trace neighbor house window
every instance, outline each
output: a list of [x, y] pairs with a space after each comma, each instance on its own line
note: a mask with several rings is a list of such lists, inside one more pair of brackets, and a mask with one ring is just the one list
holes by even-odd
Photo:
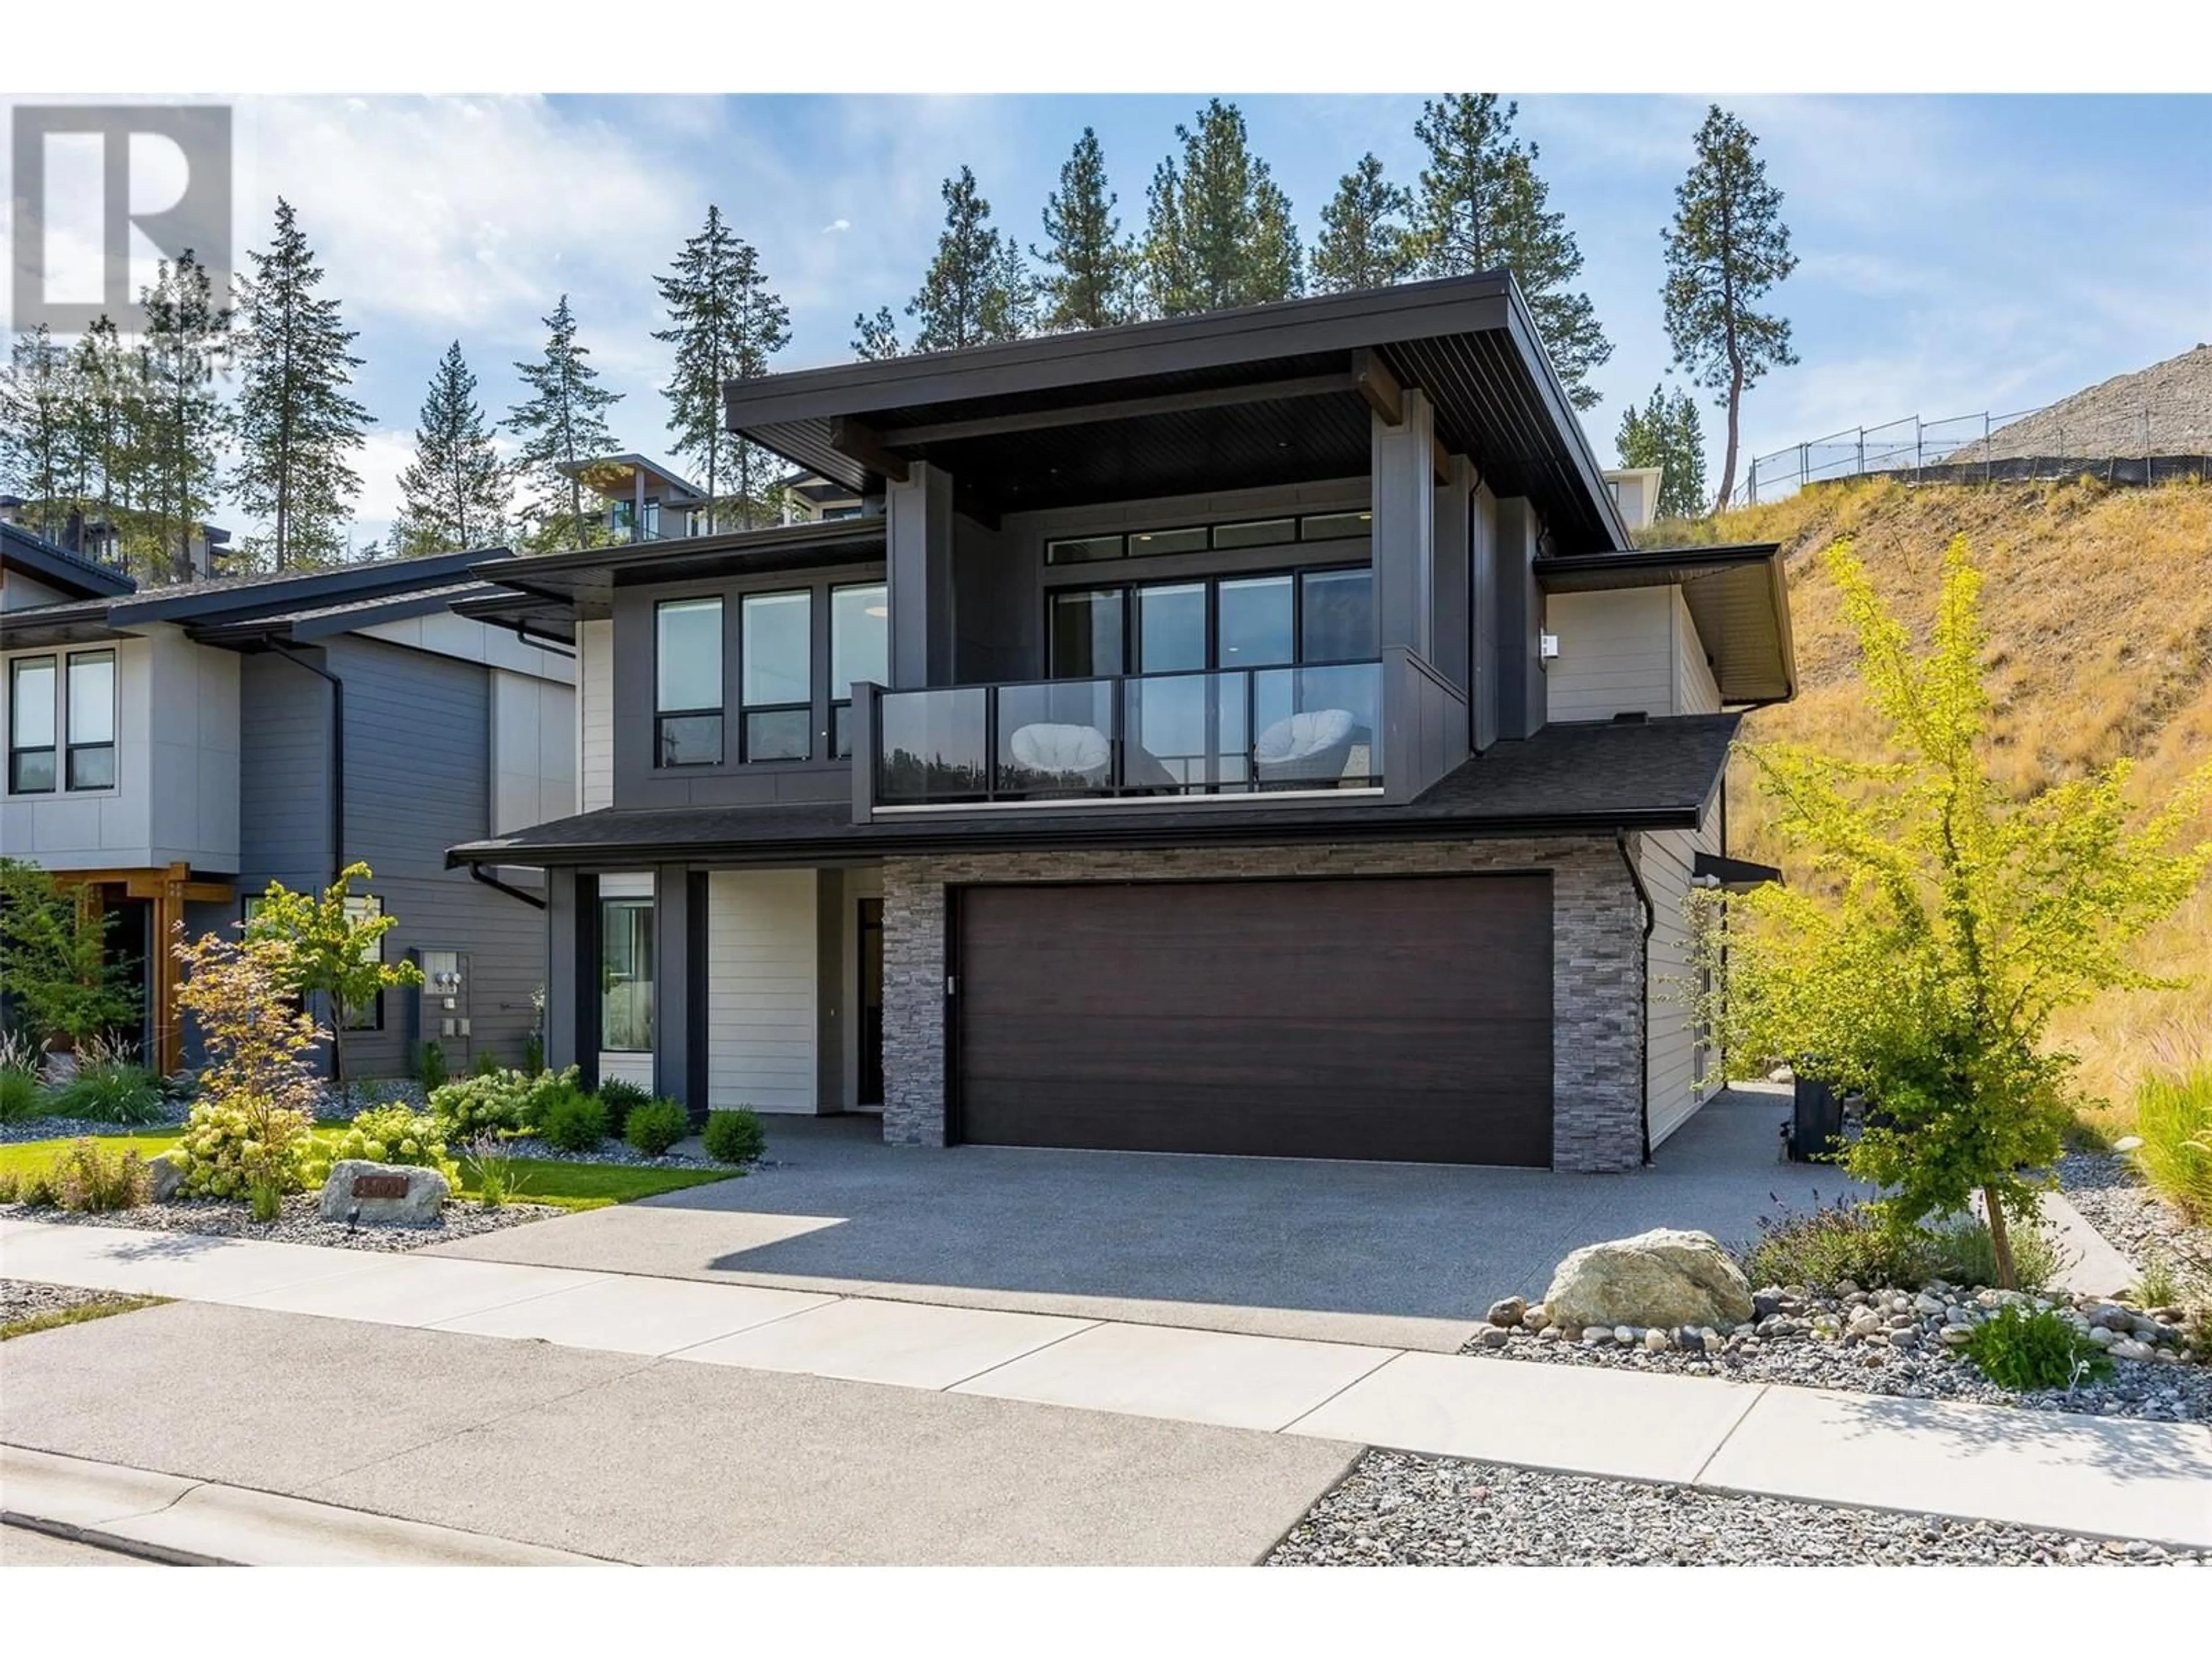
[[599, 1048], [602, 1053], [650, 1054], [653, 1048], [654, 934], [653, 900], [647, 896], [603, 899], [600, 907], [601, 1001]]
[[841, 758], [851, 755], [850, 725], [852, 687], [861, 681], [882, 684], [888, 681], [888, 604], [886, 586], [879, 583], [834, 587], [830, 591], [830, 657], [833, 754]]
[[741, 692], [744, 720], [742, 758], [747, 762], [807, 760], [812, 753], [811, 592], [804, 591], [747, 595], [741, 601]]
[[[348, 1010], [346, 1030], [381, 1030], [384, 1024], [384, 993], [380, 987], [365, 1004]], [[380, 897], [369, 895], [348, 895], [343, 901], [343, 910], [348, 925], [357, 927], [383, 915]], [[385, 935], [381, 935], [362, 945], [361, 958], [364, 963], [383, 963]]]
[[9, 677], [9, 788], [12, 793], [52, 793], [57, 787], [56, 750], [58, 722], [56, 659], [50, 657], [17, 659], [10, 664]]
[[664, 601], [656, 607], [656, 723], [658, 765], [667, 768], [720, 764], [723, 756], [722, 602], [718, 597]]
[[112, 788], [116, 781], [115, 726], [115, 653], [111, 650], [71, 653], [68, 658], [66, 697], [66, 787], [73, 790]]

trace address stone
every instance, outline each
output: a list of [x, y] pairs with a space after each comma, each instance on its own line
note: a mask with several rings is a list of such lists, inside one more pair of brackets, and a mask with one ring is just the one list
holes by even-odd
[[423, 1225], [434, 1223], [450, 1194], [450, 1185], [440, 1171], [424, 1168], [349, 1159], [334, 1164], [322, 1189], [319, 1212], [324, 1220], [346, 1223], [358, 1209], [358, 1221], [363, 1224]]

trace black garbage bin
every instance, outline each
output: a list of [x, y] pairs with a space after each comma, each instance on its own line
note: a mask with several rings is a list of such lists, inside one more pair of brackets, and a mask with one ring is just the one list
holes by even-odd
[[1789, 1153], [1791, 1162], [1813, 1162], [1835, 1149], [1842, 1138], [1844, 1124], [1844, 1101], [1842, 1094], [1832, 1083], [1801, 1071], [1795, 1074], [1793, 1087], [1793, 1109]]

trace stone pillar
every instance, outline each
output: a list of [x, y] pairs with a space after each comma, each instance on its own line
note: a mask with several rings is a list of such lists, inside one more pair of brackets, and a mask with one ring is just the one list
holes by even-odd
[[1402, 394], [1402, 421], [1393, 427], [1379, 414], [1370, 415], [1371, 539], [1375, 602], [1380, 647], [1406, 647], [1426, 661], [1433, 661], [1434, 428], [1432, 411], [1422, 392], [1409, 389]]
[[885, 495], [887, 586], [890, 612], [890, 684], [896, 690], [952, 684], [954, 677], [952, 480], [950, 474], [927, 463], [915, 463], [905, 483], [889, 483]]

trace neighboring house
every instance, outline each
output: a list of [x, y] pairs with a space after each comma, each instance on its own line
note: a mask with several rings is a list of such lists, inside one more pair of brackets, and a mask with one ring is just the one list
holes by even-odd
[[801, 470], [780, 481], [783, 503], [781, 519], [785, 524], [823, 522], [862, 516], [866, 507], [856, 488]]
[[1724, 853], [1723, 764], [1742, 708], [1794, 694], [1786, 589], [1775, 547], [1637, 551], [1516, 288], [1502, 273], [750, 380], [726, 388], [729, 425], [863, 502], [858, 516], [478, 569], [511, 591], [463, 610], [575, 639], [580, 659], [578, 815], [454, 848], [456, 862], [544, 865], [551, 901], [550, 1059], [643, 1082], [690, 1105], [807, 1113], [881, 1109], [885, 1139], [1626, 1169], [1682, 1123], [1702, 1098], [1704, 1056], [1667, 981], [1686, 964], [1681, 899], [1692, 884], [1755, 878]]
[[1608, 469], [1603, 475], [1626, 528], [1633, 532], [1650, 528], [1657, 517], [1657, 506], [1663, 478], [1663, 469], [1656, 467]]
[[492, 591], [470, 571], [504, 557], [479, 552], [136, 590], [129, 579], [15, 530], [0, 528], [0, 731], [8, 741], [0, 848], [89, 889], [116, 917], [112, 938], [143, 986], [146, 1051], [167, 1071], [186, 1053], [168, 944], [179, 922], [191, 934], [230, 927], [272, 880], [298, 890], [327, 886], [345, 863], [366, 860], [375, 872], [362, 900], [398, 918], [383, 948], [434, 976], [423, 991], [390, 991], [347, 1036], [349, 1066], [356, 1076], [406, 1074], [419, 1042], [436, 1038], [456, 1072], [483, 1053], [517, 1063], [537, 1018], [532, 1003], [546, 970], [542, 872], [448, 869], [444, 851], [452, 842], [520, 829], [574, 808], [574, 661], [564, 647], [451, 613], [453, 602]]
[[574, 477], [604, 502], [604, 522], [611, 540], [619, 544], [679, 538], [695, 534], [704, 522], [706, 497], [697, 488], [660, 463], [640, 454], [629, 453], [594, 459], [557, 469]]

